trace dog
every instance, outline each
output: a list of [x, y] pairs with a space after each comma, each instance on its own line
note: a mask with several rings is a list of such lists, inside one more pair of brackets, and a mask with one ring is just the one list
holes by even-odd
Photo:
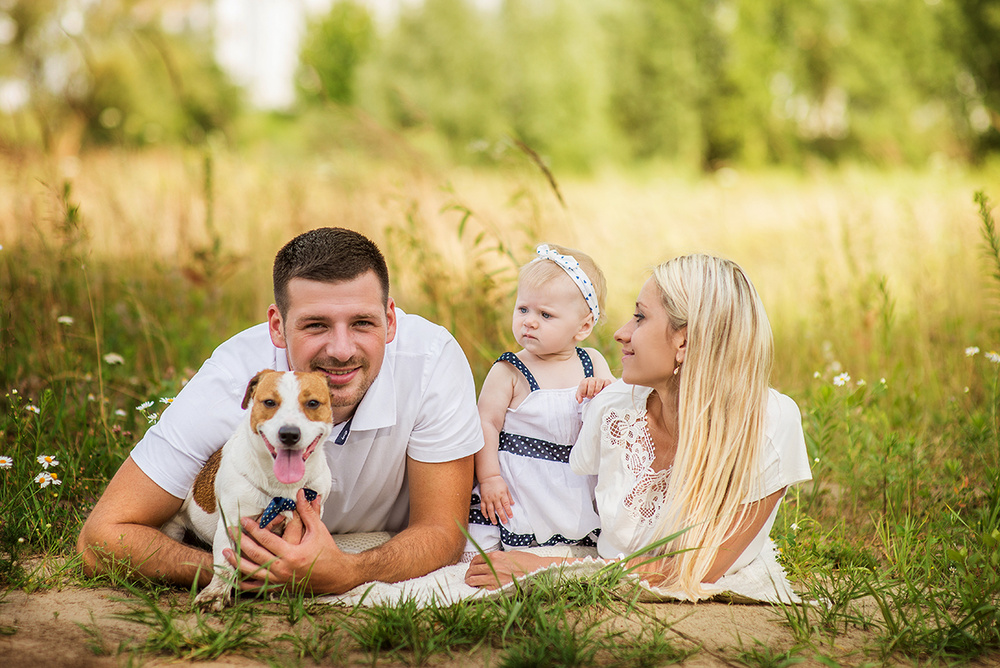
[[259, 525], [265, 527], [280, 513], [290, 520], [297, 490], [305, 487], [307, 499], [311, 501], [318, 494], [325, 502], [332, 484], [332, 476], [323, 447], [333, 427], [330, 389], [326, 376], [319, 372], [280, 372], [267, 369], [256, 374], [247, 385], [241, 407], [249, 410], [231, 438], [211, 456], [197, 476], [179, 511], [161, 528], [166, 535], [180, 541], [188, 529], [213, 549], [214, 579], [196, 596], [195, 603], [203, 608], [218, 611], [231, 602], [236, 573], [223, 556], [223, 549], [234, 546], [227, 527], [238, 527], [240, 517], [260, 515]]

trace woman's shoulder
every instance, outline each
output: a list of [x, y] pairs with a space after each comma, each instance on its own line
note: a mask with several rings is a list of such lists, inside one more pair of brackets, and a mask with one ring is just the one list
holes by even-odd
[[647, 387], [632, 385], [618, 379], [606, 387], [591, 400], [586, 408], [589, 413], [596, 410], [602, 413], [612, 408], [645, 408], [647, 398], [652, 389]]
[[773, 388], [769, 388], [768, 392], [767, 417], [767, 429], [769, 436], [776, 431], [796, 424], [801, 431], [801, 413], [795, 401], [788, 396], [779, 392]]

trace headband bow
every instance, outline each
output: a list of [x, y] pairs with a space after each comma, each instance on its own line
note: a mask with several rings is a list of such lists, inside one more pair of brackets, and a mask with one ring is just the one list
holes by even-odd
[[533, 261], [546, 260], [551, 260], [561, 267], [574, 282], [580, 290], [594, 318], [595, 326], [600, 319], [600, 311], [597, 296], [593, 284], [576, 259], [571, 256], [561, 254], [546, 244], [541, 244], [536, 249], [537, 258]]

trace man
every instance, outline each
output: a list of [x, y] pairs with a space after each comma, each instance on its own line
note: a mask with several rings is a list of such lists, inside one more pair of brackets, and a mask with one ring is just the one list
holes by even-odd
[[[242, 416], [241, 402], [248, 380], [261, 369], [324, 371], [330, 382], [335, 425], [326, 449], [334, 481], [320, 520], [317, 502], [307, 503], [299, 490], [296, 512], [281, 538], [244, 517], [240, 557], [228, 550], [225, 556], [245, 577], [243, 589], [292, 582], [306, 583], [313, 593], [340, 593], [366, 581], [396, 581], [416, 577], [456, 561], [465, 543], [460, 527], [465, 526], [472, 483], [473, 455], [483, 445], [471, 370], [457, 342], [445, 329], [394, 308], [385, 261], [375, 244], [356, 232], [339, 228], [321, 228], [299, 235], [278, 252], [274, 265], [274, 299], [266, 323], [248, 329], [221, 345], [138, 443], [109, 484], [82, 529], [77, 545], [89, 573], [101, 572], [123, 562], [140, 575], [188, 586], [197, 578], [203, 587], [212, 577], [212, 554], [169, 539], [158, 528], [177, 512], [195, 476], [209, 456], [226, 442]], [[383, 530], [400, 532], [380, 547], [357, 554], [343, 553], [330, 534]]]

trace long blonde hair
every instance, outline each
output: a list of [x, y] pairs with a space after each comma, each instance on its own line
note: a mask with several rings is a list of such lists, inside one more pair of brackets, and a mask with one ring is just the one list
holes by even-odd
[[705, 595], [702, 584], [722, 543], [731, 536], [731, 529], [748, 515], [747, 497], [754, 492], [760, 476], [760, 446], [764, 438], [769, 382], [773, 359], [773, 340], [770, 325], [758, 294], [741, 268], [730, 260], [699, 254], [675, 258], [656, 267], [653, 274], [673, 331], [686, 327], [686, 353], [679, 374], [678, 444], [670, 480], [670, 493], [659, 520], [657, 535], [661, 537], [690, 526], [688, 530], [660, 551], [685, 550], [672, 559], [673, 567], [667, 585], [677, 585], [695, 598]]

